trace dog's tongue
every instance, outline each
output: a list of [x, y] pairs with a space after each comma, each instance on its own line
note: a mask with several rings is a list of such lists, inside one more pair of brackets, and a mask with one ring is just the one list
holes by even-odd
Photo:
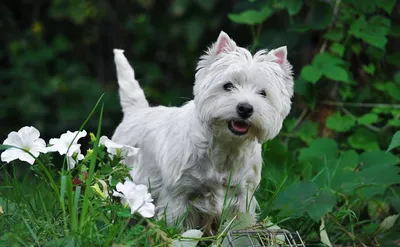
[[246, 122], [242, 121], [232, 121], [232, 127], [235, 131], [240, 132], [242, 133], [247, 131], [249, 127], [249, 126]]

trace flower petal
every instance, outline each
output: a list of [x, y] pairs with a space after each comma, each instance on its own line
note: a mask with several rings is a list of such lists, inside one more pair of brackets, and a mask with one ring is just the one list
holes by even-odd
[[137, 155], [139, 149], [131, 146], [126, 145], [118, 144], [112, 141], [106, 136], [102, 136], [100, 139], [100, 144], [104, 145], [107, 149], [107, 152], [113, 155], [117, 155], [119, 149], [120, 151], [121, 149], [121, 155], [123, 158], [130, 157]]
[[22, 154], [20, 155], [19, 158], [21, 161], [24, 161], [32, 165], [33, 165], [34, 161], [35, 163], [35, 158], [30, 155], [29, 153], [25, 152], [24, 152], [21, 150], [24, 153]]
[[48, 142], [53, 146], [48, 147], [48, 151], [51, 152], [59, 152], [60, 155], [65, 155], [68, 149], [68, 145], [62, 140], [58, 138], [53, 138]]
[[123, 148], [123, 146], [113, 142], [106, 136], [102, 136], [100, 139], [100, 144], [104, 145], [107, 149], [107, 152], [113, 155], [117, 155], [118, 150]]
[[22, 147], [22, 142], [21, 138], [18, 134], [18, 133], [14, 131], [10, 133], [9, 132], [7, 139], [2, 143], [5, 145], [9, 145], [19, 147], [23, 148]]
[[68, 151], [67, 155], [69, 156], [73, 156], [75, 154], [81, 154], [81, 149], [80, 151], [81, 144], [74, 144], [70, 146], [68, 150], [68, 148], [67, 146]]
[[12, 148], [4, 151], [1, 155], [1, 160], [8, 163], [14, 160], [20, 159], [19, 160], [27, 162], [32, 165], [34, 163], [35, 159], [28, 153], [24, 151], [19, 149]]
[[154, 216], [155, 212], [155, 205], [152, 203], [146, 203], [140, 207], [138, 211], [142, 216], [146, 218], [150, 218]]
[[39, 138], [40, 134], [40, 132], [35, 128], [31, 126], [24, 126], [26, 127], [22, 127], [18, 132], [22, 140], [31, 140], [33, 141]]
[[67, 160], [67, 166], [68, 170], [73, 169], [75, 166], [76, 162], [74, 158], [70, 156], [66, 156]]
[[1, 161], [8, 163], [14, 160], [20, 159], [19, 158], [19, 156], [21, 152], [23, 152], [24, 151], [15, 148], [11, 148], [6, 150], [1, 154]]
[[[87, 134], [88, 133], [84, 130], [82, 130], [82, 132], [81, 130], [75, 140], [76, 142], [80, 139], [86, 136]], [[76, 133], [75, 131], [74, 133]]]
[[146, 185], [140, 184], [136, 186], [135, 191], [138, 194], [140, 194], [140, 196], [145, 197], [147, 193], [148, 189]]
[[35, 151], [42, 153], [47, 153], [48, 151], [48, 147], [47, 149], [46, 144], [44, 140], [40, 138], [36, 140], [35, 140], [32, 147], [31, 146], [30, 152], [37, 152]]
[[125, 188], [124, 184], [120, 182], [116, 185], [116, 191], [123, 193], [123, 192]]

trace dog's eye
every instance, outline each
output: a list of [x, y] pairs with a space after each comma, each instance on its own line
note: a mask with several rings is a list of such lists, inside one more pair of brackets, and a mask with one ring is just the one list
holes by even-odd
[[257, 93], [263, 97], [266, 97], [266, 94], [265, 90], [262, 90]]
[[233, 84], [229, 82], [223, 85], [224, 90], [229, 91], [230, 91], [235, 88]]

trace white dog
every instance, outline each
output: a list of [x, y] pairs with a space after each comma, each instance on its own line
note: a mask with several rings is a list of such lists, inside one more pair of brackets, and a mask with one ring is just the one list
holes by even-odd
[[123, 54], [123, 50], [114, 50], [118, 78], [120, 99], [124, 116], [112, 139], [118, 143], [139, 147], [140, 154], [131, 175], [135, 182], [149, 185], [156, 204], [156, 211], [159, 216], [165, 216], [168, 223], [173, 224], [179, 221], [187, 228], [197, 228], [202, 227], [209, 232], [214, 232], [222, 214], [227, 210], [231, 213], [248, 212], [256, 218], [257, 202], [253, 195], [260, 181], [262, 163], [261, 152], [261, 145], [264, 141], [274, 138], [280, 130], [284, 119], [290, 111], [293, 86], [291, 66], [287, 59], [286, 46], [270, 51], [262, 50], [253, 55], [247, 50], [238, 46], [226, 33], [221, 32], [216, 43], [212, 45], [206, 54], [201, 57], [197, 67], [194, 86], [194, 99], [180, 107], [150, 107], [141, 88], [135, 79], [134, 72]]

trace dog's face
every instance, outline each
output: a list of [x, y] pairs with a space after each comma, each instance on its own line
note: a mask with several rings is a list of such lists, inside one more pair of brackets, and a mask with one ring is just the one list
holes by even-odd
[[254, 56], [244, 48], [236, 46], [235, 42], [229, 38], [226, 33], [221, 32], [216, 43], [212, 45], [207, 53], [201, 57], [198, 64], [194, 89], [194, 99], [200, 118], [211, 126], [215, 136], [222, 138], [238, 138], [242, 139], [257, 138], [260, 143], [273, 138], [280, 132], [284, 118], [289, 114], [293, 89], [293, 81], [290, 63], [286, 60], [287, 54], [285, 46], [268, 52], [264, 50], [257, 52]]

